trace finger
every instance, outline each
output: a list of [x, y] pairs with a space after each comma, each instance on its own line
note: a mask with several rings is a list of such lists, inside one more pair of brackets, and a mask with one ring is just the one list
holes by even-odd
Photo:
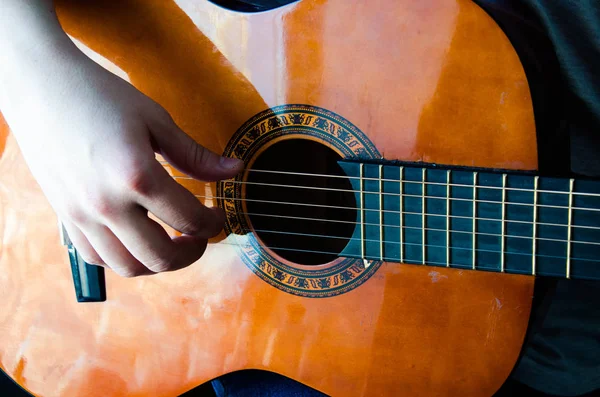
[[222, 210], [208, 208], [201, 203], [191, 192], [175, 181], [159, 163], [156, 163], [150, 173], [154, 176], [151, 184], [147, 184], [147, 189], [135, 198], [138, 204], [145, 208], [166, 224], [181, 233], [203, 238], [210, 238], [215, 236], [222, 230], [225, 219]]
[[61, 221], [67, 232], [69, 238], [77, 250], [79, 254], [85, 262], [89, 264], [100, 265], [105, 265], [104, 261], [77, 226], [68, 221]]
[[157, 116], [155, 121], [149, 127], [150, 132], [161, 155], [178, 170], [198, 179], [206, 181], [216, 181], [230, 178], [238, 174], [244, 168], [244, 162], [238, 159], [223, 157], [205, 148], [197, 143], [177, 126], [170, 116], [163, 114], [161, 118]]
[[114, 219], [109, 226], [115, 235], [138, 261], [155, 273], [176, 270], [189, 266], [201, 257], [206, 248], [207, 240], [196, 236], [187, 236], [176, 237], [172, 239], [160, 225], [148, 217], [145, 209], [137, 206], [122, 214], [118, 219]]
[[103, 259], [105, 264], [113, 270], [114, 272], [123, 277], [134, 277], [144, 275], [154, 274], [148, 269], [129, 252], [122, 243], [108, 227], [100, 224], [96, 224], [92, 226], [86, 226], [83, 229], [89, 242], [96, 250]]

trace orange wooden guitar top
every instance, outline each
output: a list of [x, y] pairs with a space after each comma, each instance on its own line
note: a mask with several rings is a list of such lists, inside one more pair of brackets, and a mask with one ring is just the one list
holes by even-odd
[[[79, 304], [75, 299], [66, 249], [60, 244], [56, 217], [31, 175], [7, 126], [0, 123], [0, 300], [5, 308], [0, 313], [0, 367], [33, 394], [43, 396], [175, 396], [224, 373], [249, 368], [272, 370], [335, 396], [490, 396], [503, 384], [518, 357], [528, 323], [534, 282], [533, 277], [386, 263], [366, 283], [348, 293], [325, 299], [304, 298], [280, 291], [261, 280], [244, 265], [224, 234], [213, 240], [201, 261], [181, 271], [127, 280], [107, 271], [107, 302]], [[537, 168], [535, 129], [530, 94], [522, 66], [508, 39], [484, 12], [468, 0], [369, 0], [305, 0], [260, 14], [235, 13], [203, 0], [146, 0], [90, 1], [62, 0], [58, 2], [59, 17], [65, 29], [88, 55], [163, 105], [183, 130], [207, 147], [219, 153], [240, 126], [258, 112], [281, 104], [300, 103], [326, 108], [350, 120], [368, 136], [385, 158], [472, 166], [528, 170]], [[214, 184], [197, 183], [188, 186], [197, 193], [214, 192]]]

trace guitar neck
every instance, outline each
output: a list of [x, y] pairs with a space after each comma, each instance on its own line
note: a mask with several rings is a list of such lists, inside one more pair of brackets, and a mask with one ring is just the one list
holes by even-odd
[[358, 210], [354, 235], [341, 255], [373, 260], [542, 276], [581, 279], [600, 279], [600, 181], [593, 180], [543, 177], [530, 174], [457, 169], [409, 164], [389, 165], [339, 162], [351, 180]]

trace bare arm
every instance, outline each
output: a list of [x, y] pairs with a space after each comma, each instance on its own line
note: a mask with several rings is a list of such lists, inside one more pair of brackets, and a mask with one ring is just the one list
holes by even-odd
[[[159, 152], [177, 168], [193, 177], [204, 180], [216, 180], [232, 177], [244, 167], [239, 161], [223, 158], [198, 145], [178, 127], [162, 107], [121, 79], [105, 70], [81, 53], [64, 32], [57, 20], [51, 0], [0, 0], [0, 108], [15, 136], [33, 174], [86, 261], [106, 265], [125, 277], [178, 269], [191, 264], [203, 254], [207, 239], [217, 234], [223, 226], [223, 214], [218, 210], [206, 208], [188, 191], [175, 182], [155, 159], [154, 152]], [[185, 235], [172, 239], [160, 225], [147, 217], [149, 212]]]

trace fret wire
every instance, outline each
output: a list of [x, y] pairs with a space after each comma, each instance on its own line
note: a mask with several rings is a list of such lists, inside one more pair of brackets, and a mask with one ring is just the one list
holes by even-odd
[[360, 199], [361, 207], [360, 212], [361, 234], [361, 258], [366, 258], [365, 253], [365, 238], [366, 238], [365, 234], [364, 213], [365, 206], [364, 203], [364, 196], [363, 192], [364, 188], [364, 180], [363, 178], [364, 164], [360, 164], [359, 172], [360, 178], [359, 182], [360, 190]]
[[446, 261], [447, 267], [450, 267], [450, 186], [451, 170], [447, 170], [447, 174], [446, 197], [446, 243], [447, 241], [446, 248]]
[[425, 215], [426, 207], [425, 199], [426, 195], [425, 190], [426, 170], [424, 167], [422, 170], [422, 196], [421, 200], [422, 204], [422, 264], [425, 265], [426, 259], [426, 219]]
[[[272, 204], [291, 205], [308, 206], [324, 208], [334, 208], [358, 211], [362, 208], [356, 207], [333, 206], [291, 202], [282, 202], [266, 200], [249, 199], [235, 198], [219, 196], [194, 195], [198, 198], [231, 200], [236, 201], [246, 201], [268, 203]], [[599, 230], [600, 227], [580, 225], [571, 225], [572, 228], [577, 228], [595, 230]], [[537, 226], [557, 226], [564, 227], [564, 224], [559, 224], [543, 222], [538, 222]], [[507, 218], [506, 222], [512, 223], [529, 224], [533, 223], [530, 221], [508, 220]], [[480, 220], [498, 222], [503, 222], [499, 219], [478, 217], [475, 219]], [[468, 216], [450, 215], [450, 218], [465, 219], [471, 220], [473, 218]], [[412, 212], [406, 211], [402, 214], [417, 215], [421, 215], [421, 212]], [[445, 217], [447, 215], [439, 214], [426, 214], [429, 216]], [[388, 210], [384, 210], [382, 212], [399, 213], [399, 211]], [[365, 211], [378, 211], [374, 209], [362, 209]], [[576, 207], [571, 207], [572, 210], [576, 210]], [[562, 209], [569, 209], [567, 207]]]
[[404, 237], [403, 230], [403, 194], [402, 196], [403, 188], [403, 175], [404, 167], [400, 167], [399, 173], [400, 171], [399, 193], [400, 191], [399, 200], [399, 219], [400, 227], [399, 231], [400, 249], [400, 262], [404, 262], [404, 246], [403, 241]]
[[568, 207], [569, 205], [568, 214], [567, 239], [567, 245], [566, 268], [566, 278], [569, 279], [571, 270], [570, 268], [571, 264], [571, 242], [572, 220], [572, 208], [573, 194], [572, 196], [574, 185], [574, 180], [572, 177], [569, 182], [569, 198]]
[[477, 172], [473, 172], [473, 211], [472, 232], [473, 230], [472, 237], [472, 245], [473, 249], [472, 262], [472, 269], [475, 270], [476, 268], [476, 210], [477, 206], [476, 202], [477, 176]]
[[[288, 175], [313, 176], [316, 177], [338, 178], [353, 179], [359, 179], [359, 177], [321, 174], [305, 173], [293, 172], [266, 170], [246, 169], [242, 171], [256, 172], [273, 173]], [[569, 192], [563, 191], [538, 190], [538, 193], [559, 194], [569, 194]], [[595, 193], [573, 192], [573, 195], [600, 197], [600, 194]], [[531, 192], [531, 189], [506, 187], [506, 189], [512, 191], [516, 191]], [[196, 178], [181, 176], [172, 176], [176, 179], [198, 180]], [[444, 186], [445, 184], [441, 182], [428, 182], [429, 185], [439, 185]], [[470, 188], [470, 185], [456, 184], [452, 184], [453, 187], [465, 187]], [[487, 189], [501, 189], [501, 187], [487, 186], [480, 186]], [[399, 182], [396, 180], [384, 179], [383, 182]], [[417, 181], [404, 181], [407, 183], [421, 183]], [[366, 180], [377, 180], [377, 178], [363, 178]], [[240, 183], [239, 181], [231, 181], [233, 182]], [[167, 164], [165, 161], [161, 164]]]
[[537, 175], [534, 179], [534, 183], [533, 214], [533, 223], [532, 228], [533, 232], [532, 241], [532, 275], [536, 276], [536, 233], [537, 229], [536, 225], [537, 219], [537, 203], [538, 197], [537, 193], [539, 178]]
[[505, 271], [505, 231], [506, 227], [505, 208], [506, 190], [505, 190], [507, 174], [502, 174], [502, 184], [503, 188], [502, 193], [502, 212], [501, 235], [501, 272], [504, 273]]
[[379, 190], [380, 194], [379, 199], [379, 209], [380, 207], [379, 216], [379, 223], [380, 229], [379, 227], [380, 237], [380, 260], [384, 261], [383, 260], [384, 256], [384, 245], [383, 243], [384, 239], [383, 216], [383, 194], [381, 194], [383, 191], [383, 184], [382, 180], [383, 174], [383, 165], [379, 165]]

